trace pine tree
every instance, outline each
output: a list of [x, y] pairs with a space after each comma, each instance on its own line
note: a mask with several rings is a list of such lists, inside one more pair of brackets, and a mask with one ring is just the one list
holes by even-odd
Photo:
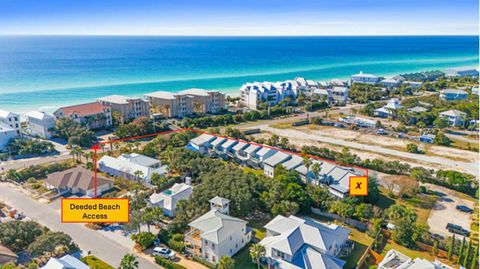
[[465, 251], [463, 263], [462, 265], [466, 268], [468, 263], [471, 245], [471, 240], [469, 240], [467, 244], [466, 250]]
[[452, 260], [451, 259], [453, 252], [453, 251], [455, 244], [455, 235], [453, 235], [451, 239], [451, 240], [448, 251], [448, 257], [447, 255], [448, 260]]
[[463, 237], [460, 248], [458, 257], [457, 262], [458, 265], [459, 263], [460, 265], [461, 261], [463, 254], [465, 242], [465, 237]]
[[471, 264], [471, 269], [475, 269], [479, 267], [476, 267], [477, 260], [478, 256], [478, 245], [476, 245], [474, 249], [473, 256]]

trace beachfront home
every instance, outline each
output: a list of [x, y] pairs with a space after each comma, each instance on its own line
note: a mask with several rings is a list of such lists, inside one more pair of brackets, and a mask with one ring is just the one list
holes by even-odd
[[26, 112], [25, 116], [27, 120], [27, 132], [32, 136], [39, 137], [47, 139], [51, 138], [52, 134], [52, 130], [55, 126], [55, 116], [42, 112], [36, 111]]
[[225, 95], [219, 91], [213, 90], [207, 90], [195, 88], [184, 90], [178, 93], [180, 94], [187, 95], [192, 97], [193, 105], [193, 112], [200, 114], [207, 114], [211, 113], [214, 114], [222, 112], [225, 108]]
[[310, 94], [314, 97], [320, 100], [325, 100], [328, 104], [332, 103], [333, 99], [332, 89], [325, 89], [321, 88], [323, 89], [314, 89]]
[[111, 95], [96, 99], [98, 102], [106, 106], [111, 107], [111, 112], [119, 112], [121, 115], [121, 123], [127, 122], [131, 120], [135, 119], [139, 117], [150, 117], [150, 109], [148, 101], [140, 98], [132, 98], [124, 96], [118, 95]]
[[145, 94], [145, 98], [149, 101], [153, 113], [159, 113], [166, 117], [171, 118], [182, 118], [193, 114], [193, 102], [194, 98], [190, 95], [169, 92], [163, 91], [157, 91], [149, 94]]
[[479, 75], [479, 71], [477, 69], [473, 68], [447, 68], [449, 69], [445, 69], [445, 76], [448, 77], [466, 77], [466, 76], [470, 77], [474, 77]]
[[[47, 189], [55, 190], [56, 193], [60, 195], [67, 194], [71, 194], [83, 196], [93, 197], [94, 195], [95, 180], [93, 171], [91, 171], [82, 167], [76, 167], [63, 171], [62, 171], [49, 174], [45, 182]], [[109, 190], [113, 188], [113, 181], [107, 179], [101, 176], [97, 175], [97, 197]]]
[[175, 183], [172, 187], [159, 193], [154, 193], [149, 197], [149, 201], [152, 206], [160, 207], [165, 215], [169, 217], [175, 217], [176, 213], [176, 209], [178, 201], [183, 200], [187, 200], [192, 193], [193, 189], [190, 185], [183, 183]]
[[386, 254], [383, 260], [378, 264], [378, 269], [418, 269], [422, 268], [429, 269], [453, 269], [453, 268], [436, 260], [433, 262], [431, 262], [422, 258], [417, 258], [413, 259], [402, 253], [394, 249], [390, 249]]
[[90, 267], [78, 259], [71, 255], [68, 254], [60, 258], [51, 257], [46, 264], [42, 267], [39, 269], [90, 269]]
[[98, 129], [107, 128], [111, 126], [112, 124], [111, 107], [95, 102], [93, 103], [89, 103], [77, 105], [72, 106], [62, 107], [58, 109], [53, 113], [57, 119], [66, 118], [70, 118], [75, 122], [86, 126], [91, 129]]
[[0, 152], [6, 150], [7, 146], [11, 140], [16, 138], [18, 135], [17, 136], [17, 131], [13, 128], [7, 125], [0, 123]]
[[0, 109], [0, 124], [6, 126], [7, 126], [14, 130], [17, 136], [20, 135], [20, 129], [21, 127], [20, 122], [20, 118], [19, 114]]
[[395, 111], [402, 108], [402, 106], [397, 98], [391, 98], [386, 105], [380, 108], [376, 109], [375, 108], [374, 114], [375, 116], [385, 118], [390, 117], [394, 117], [395, 115]]
[[6, 247], [1, 245], [0, 246], [0, 267], [3, 265], [8, 263], [15, 262], [17, 259], [18, 258], [16, 254]]
[[377, 76], [372, 74], [363, 73], [363, 71], [360, 72], [360, 73], [352, 75], [351, 78], [351, 84], [358, 83], [371, 84], [375, 84], [380, 82], [380, 77]]
[[135, 153], [130, 154], [122, 154], [117, 158], [109, 156], [103, 156], [98, 162], [98, 169], [110, 175], [115, 176], [122, 177], [130, 180], [142, 182], [150, 185], [152, 175], [155, 174], [162, 176], [167, 172], [168, 168], [166, 165], [162, 165], [159, 160]]
[[218, 196], [210, 200], [210, 211], [190, 223], [189, 228], [185, 235], [185, 251], [193, 255], [198, 256], [212, 263], [217, 263], [221, 257], [226, 256], [230, 257], [236, 254], [243, 247], [250, 242], [252, 234], [251, 230], [246, 226], [247, 222], [241, 219], [229, 216], [229, 200]]
[[468, 97], [468, 93], [463, 90], [451, 89], [446, 89], [441, 91], [440, 92], [440, 99], [442, 99], [448, 101], [463, 100], [467, 98]]
[[210, 143], [214, 141], [217, 137], [216, 136], [204, 133], [192, 139], [187, 146], [189, 148], [196, 151], [201, 152], [199, 153], [204, 154], [208, 153], [208, 150], [210, 146]]
[[331, 91], [332, 93], [332, 99], [335, 104], [340, 105], [346, 105], [348, 101], [349, 92], [349, 88], [344, 86], [334, 86]]
[[273, 178], [275, 175], [275, 168], [285, 162], [292, 158], [291, 155], [280, 151], [279, 151], [263, 161], [264, 170], [264, 174], [269, 177]]
[[215, 157], [217, 156], [216, 151], [220, 149], [220, 146], [227, 141], [227, 139], [223, 137], [217, 137], [212, 141], [210, 143], [208, 149], [208, 153], [210, 157]]
[[250, 166], [256, 168], [263, 168], [263, 162], [270, 157], [276, 153], [277, 153], [277, 150], [270, 147], [262, 147], [261, 149], [251, 154], [250, 160], [246, 163]]
[[384, 79], [380, 81], [380, 85], [381, 84], [388, 88], [395, 88], [399, 87], [402, 83], [402, 80], [395, 78], [387, 78], [389, 79]]
[[351, 249], [348, 239], [350, 230], [346, 228], [333, 224], [327, 225], [309, 219], [305, 219], [293, 216], [286, 217], [278, 215], [264, 226], [266, 230], [266, 237], [259, 242], [265, 249], [265, 257], [268, 268], [283, 269], [342, 269], [346, 262], [336, 257], [343, 253], [348, 253]]
[[456, 126], [461, 127], [465, 124], [464, 123], [466, 117], [466, 113], [463, 112], [458, 110], [450, 110], [446, 111], [439, 113], [439, 116], [447, 120], [450, 126]]
[[226, 139], [228, 140], [215, 148], [215, 152], [217, 155], [225, 160], [229, 159], [228, 152], [230, 152], [235, 145], [238, 144], [238, 141], [234, 139]]

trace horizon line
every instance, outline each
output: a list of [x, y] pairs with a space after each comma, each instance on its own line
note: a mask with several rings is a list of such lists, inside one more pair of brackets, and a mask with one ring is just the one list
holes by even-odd
[[254, 34], [250, 35], [206, 35], [198, 34], [200, 35], [178, 34], [112, 34], [66, 34], [62, 33], [52, 34], [41, 34], [43, 33], [35, 34], [4, 34], [0, 33], [0, 37], [26, 37], [30, 36], [35, 37], [49, 37], [47, 36], [56, 37], [65, 36], [88, 37], [104, 37], [108, 36], [115, 37], [445, 37], [449, 36], [454, 37], [470, 37], [475, 36], [480, 38], [480, 34], [397, 34], [359, 35], [344, 34], [332, 35], [328, 34], [322, 35], [323, 34], [313, 35], [258, 35]]

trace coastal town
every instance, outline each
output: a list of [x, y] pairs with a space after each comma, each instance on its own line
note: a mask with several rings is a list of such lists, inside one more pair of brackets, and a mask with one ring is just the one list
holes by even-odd
[[[299, 77], [277, 82], [247, 82], [240, 87], [238, 95], [227, 95], [221, 91], [193, 88], [180, 91], [154, 91], [139, 97], [116, 95], [100, 97], [87, 103], [58, 107], [51, 113], [36, 110], [21, 114], [0, 109], [0, 268], [76, 268], [80, 269], [95, 268], [239, 269], [264, 268], [286, 269], [301, 268], [317, 269], [356, 268], [399, 269], [430, 268], [478, 268], [479, 226], [478, 210], [479, 186], [479, 71], [474, 68], [449, 68], [384, 77], [360, 71], [343, 80], [318, 81]], [[128, 223], [62, 223], [62, 201], [69, 198], [83, 199], [104, 198], [127, 198], [129, 202]], [[365, 178], [368, 194], [358, 196], [352, 193], [352, 178]]]

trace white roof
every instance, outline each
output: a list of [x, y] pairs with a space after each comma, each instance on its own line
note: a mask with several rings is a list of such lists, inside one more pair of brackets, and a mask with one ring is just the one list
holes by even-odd
[[293, 157], [292, 158], [281, 164], [287, 170], [295, 169], [297, 167], [303, 164], [303, 158], [295, 154], [291, 156]]
[[145, 96], [150, 97], [162, 99], [169, 99], [171, 100], [176, 99], [177, 95], [177, 94], [171, 92], [163, 91], [156, 91], [158, 92], [154, 92], [146, 94], [145, 95]]
[[277, 151], [277, 150], [267, 147], [261, 147], [263, 148], [256, 152], [256, 154], [257, 156], [262, 157], [269, 153], [273, 151]]
[[[99, 168], [104, 167], [102, 166], [115, 170], [132, 175], [134, 175], [136, 171], [142, 171], [144, 178], [149, 178], [155, 173], [162, 175], [167, 172], [167, 166], [163, 165], [158, 168], [153, 168], [136, 163], [137, 160], [126, 157], [122, 157], [116, 158], [108, 156], [103, 156], [99, 161]], [[160, 162], [157, 160], [158, 164]]]
[[466, 94], [468, 93], [463, 90], [455, 89], [447, 89], [439, 91], [443, 94]]
[[42, 269], [90, 269], [90, 267], [76, 258], [72, 256], [67, 254], [61, 258], [50, 258], [46, 265], [40, 268]]
[[44, 112], [35, 111], [32, 111], [25, 113], [25, 115], [28, 118], [33, 118], [41, 120], [43, 120], [47, 118], [54, 118], [54, 116], [46, 113]]
[[16, 132], [14, 131], [16, 130], [11, 127], [7, 125], [3, 124], [0, 121], [0, 131], [5, 132]]
[[329, 91], [326, 89], [314, 89], [313, 94], [324, 95], [329, 95]]
[[458, 117], [462, 117], [466, 116], [466, 113], [463, 112], [458, 110], [449, 110], [447, 111], [446, 111], [439, 113], [440, 115], [445, 116]]
[[347, 87], [334, 86], [332, 90], [334, 92], [339, 92], [343, 93], [349, 90], [348, 89]]
[[209, 93], [212, 92], [219, 92], [217, 91], [211, 91], [203, 89], [195, 88], [190, 88], [192, 89], [187, 89], [180, 92], [180, 94], [194, 95], [197, 96], [209, 96]]
[[217, 205], [221, 205], [223, 206], [229, 203], [230, 201], [230, 200], [223, 197], [217, 196], [216, 196], [208, 201], [211, 203], [213, 203]]
[[453, 268], [437, 261], [433, 262], [424, 259], [418, 258], [412, 259], [406, 255], [394, 249], [390, 249], [387, 253], [384, 258], [379, 264], [379, 268], [392, 269], [451, 269]]
[[384, 106], [384, 108], [392, 109], [394, 110], [402, 108], [402, 105], [400, 104], [398, 99], [397, 98], [393, 98], [388, 101], [387, 105]]
[[235, 145], [232, 149], [235, 151], [239, 151], [243, 149], [249, 145], [248, 143], [242, 142], [240, 141], [239, 143]]
[[0, 118], [8, 118], [17, 116], [18, 117], [19, 115], [15, 113], [0, 109]]
[[378, 78], [378, 76], [374, 76], [376, 75], [361, 72], [360, 73], [352, 75], [352, 77], [359, 78]]
[[222, 147], [220, 148], [226, 149], [238, 143], [238, 141], [233, 139], [229, 139], [219, 147]]
[[244, 150], [245, 153], [250, 154], [254, 153], [256, 150], [260, 150], [261, 148], [261, 146], [253, 144], [250, 144], [249, 147], [248, 147], [245, 149]]
[[214, 147], [226, 141], [227, 141], [227, 139], [222, 137], [216, 137], [216, 139], [211, 142], [210, 145]]
[[189, 226], [201, 231], [201, 238], [213, 242], [217, 244], [224, 241], [229, 239], [230, 235], [237, 233], [242, 229], [246, 227], [246, 221], [220, 213], [217, 209], [213, 209], [190, 223], [189, 222]]
[[291, 155], [280, 151], [277, 152], [265, 160], [264, 163], [265, 164], [273, 167], [286, 161], [291, 158]]
[[414, 107], [413, 107], [409, 109], [408, 110], [408, 111], [413, 112], [418, 112], [416, 113], [422, 112], [426, 112], [427, 110], [427, 109], [421, 106], [416, 106]]
[[140, 165], [150, 167], [154, 165], [160, 164], [160, 161], [157, 159], [153, 158], [143, 155], [135, 153], [132, 153], [128, 154], [121, 154], [118, 158], [118, 159], [125, 160]]
[[181, 197], [184, 192], [192, 190], [192, 186], [188, 185], [184, 183], [175, 183], [172, 187], [159, 193], [153, 193], [149, 198], [150, 203], [153, 204], [161, 204], [161, 207], [169, 210], [173, 210], [175, 206], [173, 203], [174, 203], [178, 200], [177, 197]]
[[210, 142], [214, 140], [216, 137], [212, 135], [203, 133], [203, 134], [200, 135], [192, 139], [190, 142], [196, 145], [198, 145], [200, 146]]
[[128, 104], [128, 99], [130, 99], [129, 97], [118, 95], [109, 95], [111, 96], [107, 96], [99, 98], [97, 100], [105, 102], [113, 103], [118, 104]]

